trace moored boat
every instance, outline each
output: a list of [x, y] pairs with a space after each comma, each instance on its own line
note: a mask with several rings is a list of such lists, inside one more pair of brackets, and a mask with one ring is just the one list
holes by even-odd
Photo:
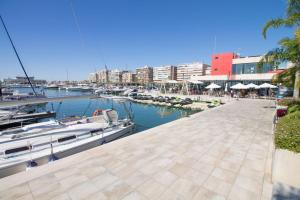
[[23, 171], [34, 162], [38, 165], [41, 165], [46, 163], [54, 157], [59, 159], [106, 143], [131, 133], [134, 129], [134, 124], [131, 120], [126, 118], [121, 120], [118, 119], [118, 115], [116, 111], [111, 109], [106, 110], [95, 110], [93, 117], [81, 118], [77, 118], [59, 121], [53, 121], [55, 120], [25, 126], [21, 128], [4, 131], [0, 132], [0, 177], [8, 176], [17, 172]]

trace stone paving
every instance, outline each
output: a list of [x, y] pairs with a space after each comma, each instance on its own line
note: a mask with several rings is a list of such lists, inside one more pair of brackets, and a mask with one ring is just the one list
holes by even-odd
[[0, 180], [0, 199], [102, 199], [143, 200], [151, 199], [164, 200], [192, 200], [213, 199], [220, 200], [224, 199], [239, 200], [272, 199], [271, 167], [273, 147], [272, 124], [274, 109], [269, 106], [273, 103], [265, 100], [241, 100], [228, 103], [223, 106], [190, 116], [104, 145], [54, 162], [50, 164], [38, 167], [27, 172], [22, 172]]

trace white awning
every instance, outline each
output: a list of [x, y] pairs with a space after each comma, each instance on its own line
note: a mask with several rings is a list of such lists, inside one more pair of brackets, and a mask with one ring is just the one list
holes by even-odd
[[206, 87], [204, 88], [209, 89], [218, 89], [222, 87], [214, 83], [212, 83]]
[[262, 83], [264, 84], [259, 85], [259, 88], [276, 88], [278, 87], [268, 83]]
[[241, 83], [239, 83], [235, 85], [230, 87], [232, 89], [247, 89], [249, 88], [245, 85]]
[[195, 84], [203, 84], [203, 82], [198, 80], [188, 80], [188, 82]]
[[168, 80], [167, 83], [178, 83], [178, 81], [174, 80]]
[[248, 88], [249, 89], [253, 88], [258, 89], [259, 89], [259, 86], [255, 84], [251, 83], [246, 85]]

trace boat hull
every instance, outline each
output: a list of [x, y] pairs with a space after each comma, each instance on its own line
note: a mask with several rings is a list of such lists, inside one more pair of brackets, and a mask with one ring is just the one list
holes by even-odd
[[[79, 145], [62, 151], [56, 152], [55, 151], [55, 156], [59, 159], [70, 156], [75, 154], [104, 144], [115, 140], [129, 135], [133, 133], [134, 129], [134, 124], [132, 124], [115, 133], [106, 136], [83, 144], [84, 145]], [[2, 178], [22, 171], [26, 171], [28, 161], [31, 161], [29, 160], [25, 160], [25, 161], [14, 164], [4, 167], [0, 168], [0, 178]], [[50, 152], [49, 154], [36, 158], [34, 158], [34, 160], [38, 165], [38, 166], [46, 164], [50, 161], [49, 160]]]

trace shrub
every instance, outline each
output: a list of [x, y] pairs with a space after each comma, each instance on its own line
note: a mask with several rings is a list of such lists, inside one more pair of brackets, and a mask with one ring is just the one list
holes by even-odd
[[295, 105], [299, 105], [300, 107], [300, 101], [299, 100], [284, 98], [286, 99], [282, 99], [278, 101], [278, 105], [284, 106], [288, 106], [289, 107]]
[[288, 111], [289, 115], [291, 113], [297, 112], [295, 111], [300, 111], [300, 105], [293, 105], [289, 107], [288, 106]]
[[300, 153], [300, 111], [296, 111], [283, 117], [278, 121], [277, 126], [275, 132], [275, 142], [276, 148], [285, 149], [295, 152]]

